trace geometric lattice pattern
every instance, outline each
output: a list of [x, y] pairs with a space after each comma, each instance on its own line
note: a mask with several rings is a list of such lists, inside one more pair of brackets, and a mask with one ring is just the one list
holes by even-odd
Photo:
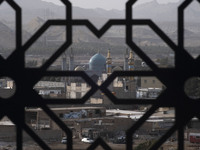
[[[126, 15], [125, 19], [120, 19], [110, 20], [99, 30], [92, 25], [89, 20], [78, 20], [72, 19], [72, 4], [67, 0], [61, 0], [66, 8], [66, 19], [62, 20], [49, 20], [22, 46], [22, 21], [21, 8], [12, 0], [5, 0], [15, 11], [16, 15], [16, 49], [6, 60], [2, 57], [0, 57], [0, 77], [4, 76], [12, 78], [16, 84], [16, 93], [10, 98], [5, 100], [3, 99], [0, 100], [0, 119], [5, 116], [8, 116], [17, 127], [17, 148], [18, 150], [22, 149], [22, 130], [26, 131], [42, 148], [46, 150], [50, 149], [25, 123], [25, 107], [41, 107], [49, 116], [53, 120], [57, 123], [62, 130], [66, 132], [68, 138], [67, 145], [67, 149], [69, 150], [73, 149], [72, 137], [72, 133], [68, 127], [46, 106], [50, 104], [84, 104], [88, 99], [92, 95], [99, 89], [115, 104], [151, 104], [152, 106], [139, 121], [126, 132], [127, 138], [126, 149], [131, 150], [132, 148], [132, 134], [160, 107], [175, 107], [175, 124], [169, 129], [167, 133], [163, 136], [152, 146], [151, 150], [157, 149], [176, 131], [178, 131], [178, 150], [184, 150], [184, 126], [195, 116], [200, 119], [199, 109], [200, 107], [200, 101], [189, 99], [184, 92], [184, 84], [187, 79], [194, 76], [199, 76], [200, 56], [196, 60], [190, 56], [184, 48], [184, 9], [194, 0], [185, 0], [178, 8], [178, 44], [175, 44], [152, 20], [132, 19], [132, 6], [137, 0], [129, 0], [126, 4]], [[63, 71], [47, 71], [47, 69], [72, 43], [72, 27], [77, 25], [82, 26], [86, 26], [96, 37], [100, 38], [108, 29], [114, 25], [124, 26], [126, 29], [126, 44], [139, 56], [148, 64], [152, 71], [121, 71], [115, 72], [100, 86], [99, 86], [83, 72]], [[156, 99], [158, 100], [117, 99], [107, 88], [117, 76], [155, 76], [166, 86], [166, 90]], [[45, 101], [33, 90], [33, 86], [44, 76], [78, 76], [83, 78], [91, 87], [90, 91], [82, 98], [76, 100], [70, 99], [66, 100], [60, 99], [55, 100], [51, 99]], [[145, 25], [150, 27], [175, 53], [175, 67], [168, 69], [158, 68], [155, 64], [132, 40], [132, 27], [135, 25]], [[53, 54], [41, 68], [34, 69], [32, 68], [25, 68], [25, 53], [32, 44], [50, 27], [56, 25], [66, 26], [66, 37], [67, 41]], [[105, 149], [112, 149], [99, 137], [88, 149], [93, 150], [100, 144]], [[0, 4], [4, 1], [4, 0], [0, 0]]]

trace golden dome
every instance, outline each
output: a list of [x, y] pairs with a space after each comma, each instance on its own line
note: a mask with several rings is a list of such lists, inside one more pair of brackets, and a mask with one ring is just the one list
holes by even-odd
[[84, 68], [80, 66], [78, 66], [73, 70], [78, 71], [84, 71]]
[[123, 69], [119, 66], [117, 66], [112, 69], [113, 73], [115, 71], [122, 71]]

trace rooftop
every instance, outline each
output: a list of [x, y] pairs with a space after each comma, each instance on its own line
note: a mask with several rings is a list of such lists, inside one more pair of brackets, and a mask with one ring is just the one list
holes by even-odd
[[[105, 107], [69, 107], [67, 108], [49, 108], [53, 111], [57, 111], [72, 110], [86, 110], [101, 109], [105, 109]], [[26, 109], [27, 112], [36, 112], [43, 111], [43, 109], [39, 108], [35, 108], [37, 109]]]
[[14, 122], [9, 121], [0, 121], [0, 125], [3, 126], [1, 125], [8, 126], [13, 126], [16, 125], [12, 123]]

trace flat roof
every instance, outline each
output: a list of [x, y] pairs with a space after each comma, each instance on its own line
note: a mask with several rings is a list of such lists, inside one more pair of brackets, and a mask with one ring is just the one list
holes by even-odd
[[[125, 110], [114, 109], [110, 110], [106, 110], [106, 114], [109, 115], [114, 115], [114, 117], [119, 118], [125, 118], [138, 119], [142, 117], [146, 112], [142, 111], [137, 111]], [[166, 119], [164, 120], [168, 119], [171, 120], [169, 119], [174, 119], [175, 117], [174, 113], [165, 114], [162, 112], [157, 112], [153, 114], [149, 117], [149, 120], [155, 120]]]
[[126, 114], [129, 115], [127, 114], [134, 115], [132, 114], [138, 115], [142, 115], [146, 112], [138, 111], [126, 110], [112, 109], [110, 110], [106, 110], [106, 113], [118, 114], [118, 113], [122, 114]]
[[[49, 108], [54, 111], [70, 110], [86, 110], [101, 109], [107, 109], [104, 107], [70, 107], [64, 108], [65, 107], [61, 108]], [[35, 112], [42, 111], [44, 110], [40, 108], [36, 108], [34, 109], [26, 109], [27, 112]]]
[[200, 133], [189, 133], [189, 136], [200, 136]]
[[0, 126], [13, 126], [16, 125], [12, 123], [14, 122], [8, 121], [0, 121]]

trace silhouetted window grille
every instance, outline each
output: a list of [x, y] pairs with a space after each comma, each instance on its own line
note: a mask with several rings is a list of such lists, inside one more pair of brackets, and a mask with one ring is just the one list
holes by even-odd
[[[88, 99], [92, 95], [99, 89], [115, 104], [151, 104], [152, 106], [126, 133], [126, 145], [128, 150], [132, 150], [133, 139], [133, 135], [138, 128], [160, 107], [175, 107], [175, 124], [149, 149], [152, 150], [158, 149], [176, 130], [178, 134], [178, 150], [184, 150], [184, 126], [194, 117], [200, 118], [199, 111], [200, 105], [200, 101], [191, 99], [185, 94], [183, 86], [186, 80], [195, 76], [199, 76], [200, 57], [194, 58], [190, 56], [184, 48], [184, 11], [193, 0], [185, 0], [178, 8], [178, 44], [175, 44], [152, 20], [140, 19], [132, 19], [132, 5], [137, 1], [133, 0], [129, 0], [126, 4], [126, 14], [125, 19], [114, 19], [110, 20], [99, 30], [87, 20], [72, 19], [72, 7], [70, 2], [66, 0], [61, 0], [66, 7], [66, 19], [60, 20], [49, 20], [24, 44], [22, 44], [22, 21], [21, 8], [12, 0], [4, 0], [15, 10], [16, 18], [16, 49], [6, 60], [2, 57], [0, 57], [0, 71], [1, 77], [10, 77], [16, 82], [16, 89], [15, 94], [7, 99], [0, 99], [0, 118], [7, 116], [16, 125], [17, 141], [17, 148], [18, 150], [22, 149], [22, 130], [28, 133], [43, 149], [47, 150], [51, 149], [25, 124], [24, 112], [27, 107], [41, 107], [49, 116], [67, 135], [67, 149], [72, 150], [72, 131], [46, 106], [50, 104], [73, 104], [73, 100], [51, 99], [47, 99], [45, 100], [41, 97], [33, 90], [33, 86], [44, 76], [74, 76], [82, 77], [91, 86], [91, 90], [82, 98], [76, 100], [76, 104], [84, 104]], [[123, 25], [126, 29], [126, 44], [139, 56], [140, 56], [151, 69], [147, 71], [137, 71], [125, 72], [121, 71], [115, 72], [100, 86], [99, 86], [83, 72], [63, 71], [47, 71], [48, 67], [72, 44], [72, 27], [77, 26], [77, 25], [86, 26], [95, 36], [99, 38], [103, 36], [109, 28], [115, 25]], [[120, 100], [113, 96], [107, 88], [110, 83], [118, 76], [155, 76], [167, 86], [165, 90], [156, 100], [152, 99], [145, 100], [129, 99]], [[132, 40], [132, 25], [145, 25], [150, 27], [175, 53], [175, 68], [160, 68], [153, 63]], [[66, 36], [67, 41], [55, 52], [53, 56], [46, 61], [40, 69], [24, 68], [25, 60], [24, 55], [27, 50], [49, 27], [54, 25], [59, 25], [66, 26], [67, 31]], [[111, 149], [100, 137], [88, 149], [94, 149], [100, 144], [105, 149]], [[45, 119], [43, 124], [46, 124]], [[3, 0], [0, 1], [2, 4]]]

